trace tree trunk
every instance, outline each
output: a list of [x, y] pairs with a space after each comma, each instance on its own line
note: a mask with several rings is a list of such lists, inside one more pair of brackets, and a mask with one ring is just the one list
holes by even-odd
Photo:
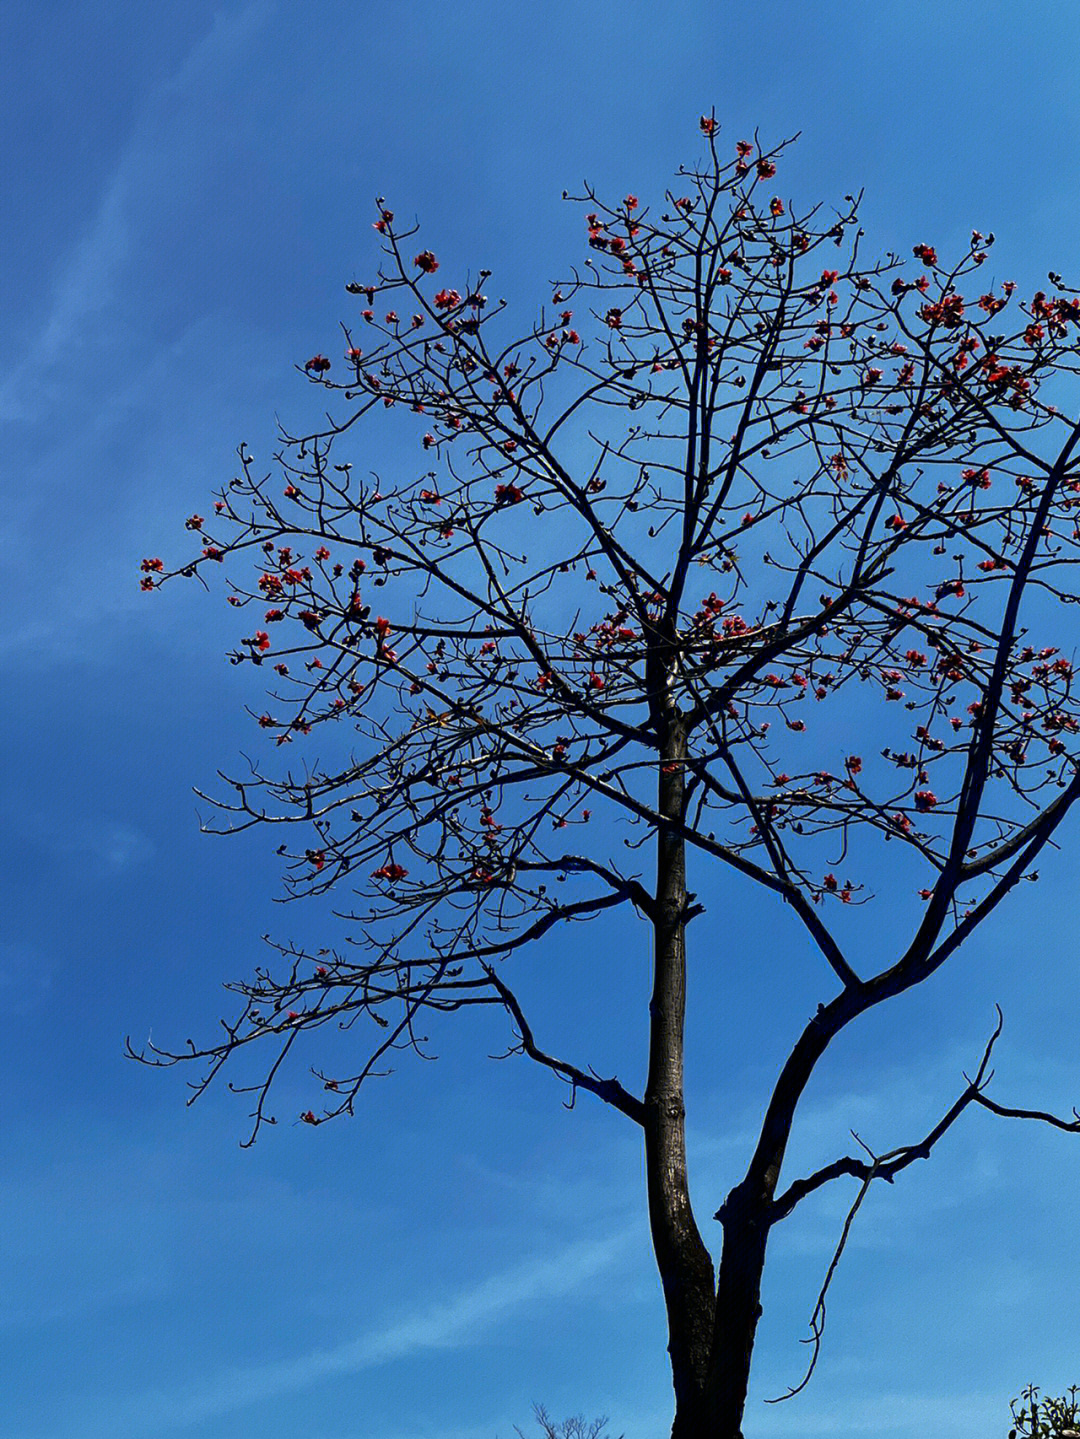
[[671, 1439], [743, 1439], [742, 1426], [756, 1330], [761, 1314], [760, 1293], [769, 1228], [764, 1216], [764, 1206], [745, 1201], [736, 1189], [722, 1212], [724, 1239], [713, 1311], [714, 1319], [705, 1384], [681, 1393], [676, 1383], [676, 1410]]
[[716, 1439], [742, 1439], [741, 1423], [745, 1406], [756, 1329], [762, 1312], [760, 1295], [769, 1229], [766, 1217], [766, 1199], [747, 1198], [736, 1188], [720, 1212], [724, 1235], [718, 1280], [713, 1343], [707, 1393], [707, 1406], [713, 1428], [703, 1431]]
[[[756, 1328], [761, 1313], [760, 1292], [768, 1233], [766, 1193], [751, 1193], [743, 1185], [732, 1191], [720, 1215], [724, 1235], [719, 1275], [715, 1277], [712, 1260], [701, 1236], [690, 1203], [685, 1141], [684, 1050], [687, 897], [685, 842], [676, 832], [660, 827], [657, 838], [656, 909], [654, 923], [654, 985], [650, 1008], [650, 1043], [644, 1126], [646, 1169], [651, 1234], [665, 1300], [675, 1404], [672, 1439], [740, 1439]], [[673, 716], [665, 736], [658, 787], [658, 811], [665, 819], [684, 820], [686, 737]]]
[[[680, 835], [661, 827], [657, 839], [656, 916], [654, 926], [654, 984], [650, 1007], [649, 1067], [644, 1098], [644, 1128], [647, 1189], [651, 1233], [666, 1306], [676, 1413], [672, 1439], [693, 1439], [710, 1431], [701, 1429], [715, 1319], [715, 1290], [712, 1260], [701, 1237], [690, 1204], [686, 1163], [683, 1058], [686, 987], [685, 915], [687, 906], [685, 844]], [[658, 787], [658, 809], [664, 817], [681, 821], [685, 807], [683, 762], [686, 754], [685, 735], [673, 721], [664, 744]]]

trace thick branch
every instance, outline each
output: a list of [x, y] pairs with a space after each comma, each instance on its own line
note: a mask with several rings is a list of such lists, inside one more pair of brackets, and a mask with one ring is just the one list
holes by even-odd
[[870, 1156], [870, 1163], [848, 1155], [794, 1183], [770, 1206], [770, 1224], [788, 1216], [803, 1198], [842, 1175], [849, 1175], [860, 1180], [860, 1189], [846, 1217], [838, 1244], [829, 1265], [811, 1316], [811, 1358], [802, 1380], [770, 1403], [781, 1402], [801, 1392], [810, 1381], [818, 1359], [826, 1321], [826, 1296], [846, 1245], [854, 1219], [874, 1179], [881, 1179], [891, 1184], [898, 1173], [919, 1159], [927, 1159], [936, 1143], [952, 1126], [969, 1104], [976, 1103], [1001, 1116], [1034, 1119], [1071, 1133], [1080, 1133], [1080, 1111], [1073, 1110], [1074, 1120], [1067, 1121], [1046, 1112], [1007, 1108], [988, 1099], [983, 1092], [995, 1073], [988, 1067], [992, 1051], [1003, 1027], [1003, 1012], [997, 1006], [997, 1024], [987, 1043], [976, 1074], [946, 1113], [920, 1142], [901, 1147], [881, 1156], [873, 1155], [858, 1136], [854, 1136]]
[[515, 995], [491, 966], [485, 965], [485, 971], [518, 1029], [521, 1039], [519, 1049], [529, 1057], [547, 1067], [570, 1083], [573, 1089], [582, 1088], [595, 1095], [633, 1120], [640, 1125], [644, 1123], [644, 1104], [624, 1088], [615, 1077], [604, 1079], [591, 1071], [585, 1072], [576, 1066], [549, 1055], [536, 1044], [531, 1028]]

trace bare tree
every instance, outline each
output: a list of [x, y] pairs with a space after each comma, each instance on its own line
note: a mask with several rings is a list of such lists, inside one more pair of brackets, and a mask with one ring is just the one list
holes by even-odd
[[[534, 1408], [534, 1415], [543, 1439], [603, 1439], [608, 1421], [606, 1417], [599, 1417], [591, 1421], [586, 1421], [583, 1416], [572, 1416], [559, 1423], [552, 1420], [544, 1407], [538, 1404]], [[515, 1430], [521, 1439], [526, 1439], [524, 1432], [516, 1425]]]
[[[910, 259], [861, 260], [855, 197], [834, 212], [795, 209], [774, 183], [781, 152], [744, 141], [725, 154], [708, 115], [704, 157], [655, 205], [584, 196], [588, 254], [523, 331], [484, 293], [490, 271], [448, 284], [434, 255], [378, 201], [382, 259], [376, 279], [345, 286], [358, 305], [338, 360], [316, 355], [301, 368], [334, 409], [317, 433], [283, 437], [274, 467], [261, 469], [246, 446], [209, 519], [190, 517], [202, 551], [176, 569], [146, 559], [143, 587], [227, 565], [231, 604], [251, 617], [232, 660], [272, 668], [272, 696], [253, 717], [282, 757], [229, 781], [215, 827], [290, 826], [301, 838], [280, 848], [292, 895], [345, 894], [360, 935], [317, 950], [277, 945], [277, 963], [229, 986], [240, 1002], [217, 1039], [176, 1052], [141, 1051], [151, 1063], [204, 1062], [196, 1095], [240, 1049], [267, 1053], [253, 1092], [253, 1139], [284, 1061], [324, 1029], [373, 1020], [372, 1040], [342, 1073], [315, 1065], [323, 1098], [301, 1117], [313, 1126], [352, 1112], [361, 1088], [398, 1049], [422, 1046], [425, 1018], [484, 1004], [506, 1012], [517, 1050], [642, 1130], [648, 1213], [668, 1319], [677, 1439], [740, 1435], [769, 1235], [805, 1197], [842, 1178], [858, 1187], [838, 1250], [868, 1189], [925, 1157], [969, 1106], [1079, 1131], [1080, 1119], [1018, 1109], [988, 1097], [995, 1030], [974, 1073], [931, 1131], [886, 1153], [857, 1152], [780, 1182], [799, 1100], [830, 1042], [863, 1014], [932, 977], [1034, 867], [1080, 793], [1073, 664], [1061, 651], [1061, 604], [1077, 599], [1080, 418], [1071, 410], [1080, 306], [1059, 275], [1031, 298], [978, 280], [993, 237], [977, 234], [953, 262], [921, 242]], [[683, 1071], [688, 936], [708, 955], [719, 941], [705, 916], [720, 873], [770, 894], [806, 932], [822, 964], [822, 995], [779, 1072], [747, 1170], [717, 1209], [722, 1241], [716, 1270], [688, 1192]], [[571, 925], [617, 911], [635, 914], [652, 942], [645, 1087], [637, 1093], [535, 1033], [514, 989], [514, 958]], [[889, 917], [896, 950], [877, 968], [849, 953], [849, 907], [870, 902], [872, 881], [899, 887]], [[391, 479], [358, 477], [342, 446], [396, 423], [409, 447]], [[812, 1318], [815, 1361], [833, 1260]]]

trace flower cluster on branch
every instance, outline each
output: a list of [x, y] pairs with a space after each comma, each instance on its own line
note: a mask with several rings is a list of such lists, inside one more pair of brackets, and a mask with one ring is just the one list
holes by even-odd
[[[375, 225], [383, 255], [375, 277], [345, 286], [359, 307], [333, 345], [297, 367], [331, 407], [321, 430], [283, 440], [269, 467], [241, 446], [238, 471], [205, 517], [185, 521], [199, 548], [175, 564], [145, 559], [142, 588], [223, 568], [242, 623], [232, 661], [270, 669], [269, 695], [251, 715], [270, 747], [263, 764], [217, 799], [224, 826], [296, 825], [302, 837], [281, 849], [292, 894], [354, 891], [352, 943], [314, 955], [285, 947], [283, 968], [236, 984], [242, 1010], [204, 1055], [212, 1075], [235, 1048], [276, 1034], [282, 1058], [300, 1032], [368, 1014], [382, 1031], [363, 1067], [324, 1080], [328, 1103], [309, 1123], [350, 1109], [360, 1085], [396, 1047], [422, 1046], [421, 1015], [485, 1003], [516, 1011], [501, 962], [552, 929], [627, 904], [648, 915], [654, 901], [633, 867], [636, 849], [671, 829], [698, 855], [784, 898], [847, 993], [894, 992], [930, 974], [1030, 868], [1077, 794], [1080, 715], [1059, 607], [1076, 599], [1080, 496], [1077, 422], [1058, 409], [1061, 377], [1075, 374], [1080, 302], [1061, 283], [1025, 298], [1013, 283], [985, 280], [993, 236], [977, 233], [953, 260], [921, 241], [908, 259], [862, 260], [855, 196], [829, 215], [777, 194], [783, 151], [741, 141], [723, 156], [713, 121], [706, 158], [652, 205], [631, 194], [612, 206], [584, 191], [584, 255], [523, 330], [489, 291], [491, 271], [458, 272], [379, 200]], [[857, 976], [833, 924], [834, 907], [869, 902], [876, 843], [903, 850], [920, 871], [923, 909], [905, 951], [886, 977]], [[392, 476], [362, 478], [340, 451], [392, 410], [404, 445]], [[628, 1111], [637, 1103], [618, 1084], [545, 1054], [530, 1038], [534, 1058]], [[625, 861], [611, 859], [616, 818]], [[260, 1123], [269, 1080], [257, 1086]]]

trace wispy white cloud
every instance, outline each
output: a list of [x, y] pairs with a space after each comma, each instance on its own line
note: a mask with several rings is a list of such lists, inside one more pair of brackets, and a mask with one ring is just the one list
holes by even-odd
[[98, 1315], [116, 1306], [128, 1305], [159, 1293], [164, 1282], [160, 1272], [139, 1270], [109, 1283], [94, 1282], [92, 1286], [81, 1287], [70, 1282], [61, 1298], [40, 1295], [27, 1302], [10, 1302], [6, 1299], [0, 1306], [0, 1330], [24, 1330]]
[[205, 1381], [169, 1390], [149, 1390], [125, 1401], [120, 1412], [101, 1418], [125, 1434], [169, 1432], [299, 1392], [334, 1376], [355, 1374], [431, 1350], [464, 1348], [478, 1343], [497, 1321], [522, 1308], [568, 1296], [580, 1290], [630, 1252], [638, 1231], [627, 1229], [601, 1239], [574, 1243], [552, 1257], [528, 1262], [492, 1276], [457, 1295], [346, 1342], [272, 1362], [223, 1371]]
[[134, 252], [138, 202], [147, 176], [167, 167], [167, 152], [180, 138], [169, 133], [169, 113], [176, 96], [183, 94], [241, 54], [246, 43], [273, 11], [271, 0], [255, 0], [236, 12], [218, 11], [211, 26], [174, 71], [147, 98], [100, 197], [91, 222], [73, 246], [54, 279], [46, 314], [21, 356], [0, 380], [0, 421], [34, 421], [50, 411], [54, 398], [51, 377], [59, 371], [69, 375], [72, 358], [92, 339], [99, 346], [107, 331], [121, 276]]
[[130, 824], [99, 817], [80, 819], [68, 817], [62, 828], [52, 828], [46, 818], [35, 816], [24, 821], [28, 834], [33, 842], [54, 855], [89, 859], [99, 872], [109, 875], [122, 874], [150, 860], [155, 853], [155, 845], [149, 836]]
[[48, 314], [24, 355], [0, 382], [0, 417], [8, 421], [32, 419], [39, 413], [43, 402], [42, 382], [48, 371], [73, 355], [91, 322], [107, 310], [113, 299], [115, 278], [126, 262], [130, 249], [130, 228], [127, 210], [135, 158], [134, 150], [126, 152], [105, 188], [92, 223], [70, 254], [54, 286]]
[[147, 836], [132, 826], [120, 823], [107, 823], [98, 828], [90, 829], [82, 836], [81, 847], [94, 856], [111, 873], [123, 872], [149, 859], [154, 854], [154, 845]]
[[[771, 1407], [750, 1396], [744, 1421], [745, 1430], [756, 1439], [828, 1439], [840, 1435], [855, 1439], [873, 1439], [884, 1432], [900, 1439], [920, 1439], [931, 1433], [935, 1439], [970, 1439], [977, 1434], [995, 1434], [1001, 1431], [1003, 1402], [1001, 1391], [961, 1390], [947, 1392], [882, 1390], [853, 1387], [841, 1401], [826, 1402], [802, 1395], [786, 1404]], [[624, 1433], [627, 1439], [650, 1439], [669, 1430], [672, 1414], [670, 1406], [646, 1409], [611, 1410], [610, 1439]], [[479, 1439], [494, 1432], [490, 1427], [485, 1431], [476, 1428], [440, 1431], [438, 1439]]]
[[971, 1439], [971, 1435], [998, 1432], [1002, 1418], [1002, 1393], [969, 1389], [945, 1393], [911, 1392], [886, 1392], [867, 1390], [848, 1393], [843, 1402], [800, 1404], [798, 1399], [780, 1406], [748, 1405], [747, 1428], [762, 1439], [781, 1439], [785, 1436], [801, 1436], [805, 1439], [824, 1439], [833, 1435], [857, 1436], [861, 1439], [884, 1433], [918, 1439], [930, 1433], [937, 1439]]

